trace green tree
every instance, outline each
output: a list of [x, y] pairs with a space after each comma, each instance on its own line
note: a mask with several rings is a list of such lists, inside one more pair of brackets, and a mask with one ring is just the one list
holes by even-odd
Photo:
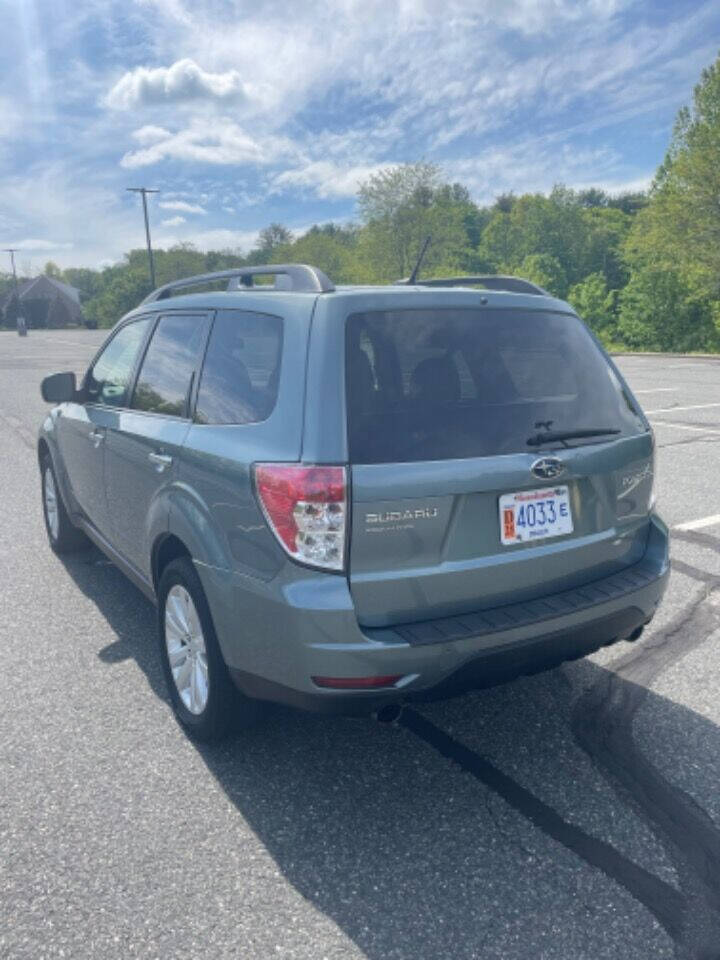
[[577, 201], [580, 206], [587, 208], [605, 208], [608, 204], [608, 195], [604, 190], [596, 188], [590, 188], [578, 192], [577, 197]]
[[259, 236], [258, 252], [271, 257], [279, 248], [286, 247], [292, 244], [294, 238], [292, 232], [286, 227], [279, 223], [271, 223], [269, 226], [260, 231]]
[[495, 198], [494, 204], [490, 209], [490, 214], [492, 215], [496, 213], [510, 213], [517, 198], [513, 192], [501, 194]]
[[102, 289], [101, 272], [87, 268], [69, 268], [63, 271], [62, 279], [70, 285], [79, 290], [81, 303], [83, 303], [94, 296], [98, 295]]
[[613, 292], [608, 291], [605, 275], [601, 272], [597, 272], [589, 275], [569, 290], [568, 299], [581, 318], [607, 343], [614, 339], [616, 330], [615, 304]]
[[469, 245], [466, 221], [469, 215], [469, 195], [458, 185], [442, 183], [440, 169], [436, 164], [418, 163], [389, 168], [376, 173], [361, 185], [358, 196], [358, 206], [364, 226], [358, 247], [359, 258], [377, 280], [394, 280], [411, 273], [426, 235], [432, 238], [423, 263], [423, 272], [427, 277], [440, 267], [458, 268]]
[[528, 254], [520, 265], [518, 271], [522, 277], [536, 283], [557, 297], [564, 297], [567, 290], [567, 278], [564, 270], [558, 259], [549, 254]]
[[205, 255], [205, 270], [208, 272], [214, 272], [233, 268], [243, 266], [246, 262], [244, 257], [237, 252], [230, 249], [216, 251], [208, 251]]
[[633, 215], [637, 213], [647, 205], [649, 201], [648, 194], [642, 191], [637, 191], [633, 192], [622, 192], [608, 198], [608, 207], [614, 208], [628, 214]]
[[293, 262], [307, 263], [316, 266], [322, 270], [335, 282], [352, 282], [357, 279], [355, 273], [353, 252], [352, 248], [338, 241], [337, 236], [319, 228], [312, 228], [303, 236], [299, 238], [287, 249], [288, 255], [287, 259]]
[[572, 191], [557, 185], [549, 197], [538, 194], [520, 196], [515, 199], [509, 211], [496, 210], [484, 231], [478, 252], [500, 272], [517, 272], [527, 256], [535, 254], [552, 256], [560, 265], [567, 283], [577, 283], [587, 272], [588, 226], [583, 216], [583, 211]]
[[608, 206], [600, 206], [582, 210], [582, 216], [587, 228], [586, 244], [583, 269], [587, 274], [601, 272], [609, 289], [619, 289], [627, 282], [629, 274], [624, 257], [624, 246], [627, 240], [632, 223], [632, 217], [620, 209]]
[[718, 299], [720, 277], [720, 56], [714, 64], [702, 72], [700, 81], [694, 90], [692, 107], [682, 107], [677, 116], [669, 149], [653, 183], [648, 206], [638, 215], [627, 247], [628, 257], [635, 266], [653, 265], [681, 269], [708, 298]]
[[692, 104], [679, 110], [668, 150], [653, 182], [647, 205], [636, 214], [624, 247], [625, 259], [632, 272], [629, 284], [622, 292], [619, 330], [628, 343], [653, 349], [694, 350], [717, 349], [720, 319], [720, 60], [719, 56], [714, 64], [702, 72], [700, 81], [694, 90]]
[[[206, 269], [206, 260], [205, 255], [197, 250], [192, 243], [184, 242], [175, 245], [167, 250], [158, 250], [154, 252], [156, 282], [158, 286], [181, 278], [203, 273]], [[141, 251], [132, 251], [129, 258], [131, 267], [140, 270], [147, 267], [147, 253], [143, 257]]]
[[123, 264], [115, 267], [107, 268], [102, 273], [102, 290], [84, 305], [86, 319], [97, 322], [100, 327], [110, 327], [127, 312], [137, 306], [149, 291], [149, 283], [146, 266], [141, 270], [128, 264]]
[[511, 217], [511, 213], [499, 209], [494, 212], [484, 230], [478, 249], [478, 256], [491, 267], [490, 272], [506, 269], [512, 270], [512, 265], [519, 262], [522, 258], [522, 239], [521, 228]]
[[714, 322], [712, 306], [683, 275], [682, 271], [659, 267], [647, 267], [635, 271], [620, 296], [620, 312], [617, 331], [625, 344], [634, 349], [686, 352], [720, 350], [720, 334]]

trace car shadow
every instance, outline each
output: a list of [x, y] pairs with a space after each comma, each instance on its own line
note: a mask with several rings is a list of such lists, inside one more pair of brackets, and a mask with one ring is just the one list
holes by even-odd
[[[601, 906], [603, 873], [615, 880], [629, 917], [641, 902], [689, 957], [717, 957], [706, 945], [720, 935], [720, 836], [712, 816], [720, 819], [720, 807], [706, 813], [675, 784], [663, 795], [663, 775], [653, 784], [652, 773], [635, 774], [643, 758], [614, 736], [628, 718], [622, 702], [641, 701], [671, 749], [698, 751], [682, 768], [690, 776], [681, 785], [706, 803], [711, 790], [703, 778], [720, 774], [720, 738], [717, 726], [696, 713], [586, 660], [452, 700], [411, 709], [424, 720], [385, 726], [368, 719], [324, 718], [279, 707], [270, 709], [260, 726], [218, 745], [195, 745], [207, 768], [274, 859], [286, 880], [371, 958], [499, 957], [492, 946], [508, 935], [524, 945], [513, 957], [539, 956], [557, 937], [557, 915], [576, 909], [579, 896], [600, 944], [604, 923], [620, 923], [614, 904]], [[94, 602], [118, 638], [97, 653], [107, 665], [134, 658], [156, 696], [169, 703], [156, 648], [155, 608], [95, 549], [64, 559], [66, 570], [84, 594]], [[599, 870], [595, 904], [592, 874], [584, 895], [578, 894], [577, 857]], [[642, 956], [643, 923], [633, 932], [631, 919], [626, 920], [627, 956]], [[660, 763], [664, 747], [643, 743]], [[603, 697], [604, 686], [617, 686]]]

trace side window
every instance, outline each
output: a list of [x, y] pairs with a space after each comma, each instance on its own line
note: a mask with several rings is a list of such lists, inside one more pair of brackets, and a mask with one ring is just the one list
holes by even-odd
[[187, 401], [193, 374], [196, 369], [204, 342], [207, 319], [204, 315], [177, 315], [161, 316], [154, 332], [141, 366], [131, 406], [136, 410], [159, 413], [171, 416], [185, 416]]
[[86, 381], [86, 392], [88, 401], [121, 408], [127, 405], [129, 388], [139, 351], [150, 322], [150, 318], [144, 318], [128, 324], [119, 330], [106, 346], [89, 371]]
[[198, 393], [195, 420], [203, 424], [246, 424], [265, 420], [273, 410], [277, 399], [282, 348], [282, 319], [276, 316], [239, 311], [222, 311], [217, 314], [210, 337]]

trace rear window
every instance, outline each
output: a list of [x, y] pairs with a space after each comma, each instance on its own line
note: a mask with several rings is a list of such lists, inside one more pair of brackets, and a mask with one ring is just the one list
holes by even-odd
[[[352, 315], [347, 322], [347, 389], [350, 460], [356, 463], [402, 462], [500, 455], [539, 449], [527, 445], [527, 439], [543, 430], [612, 429], [626, 436], [645, 429], [637, 410], [583, 324], [573, 315], [536, 311], [496, 310], [415, 310]], [[568, 445], [604, 441], [599, 439], [567, 440]], [[560, 444], [539, 447], [543, 451]]]

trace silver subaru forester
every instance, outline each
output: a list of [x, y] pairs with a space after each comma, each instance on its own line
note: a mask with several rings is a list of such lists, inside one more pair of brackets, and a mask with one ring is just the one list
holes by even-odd
[[42, 381], [43, 398], [54, 405], [41, 427], [38, 448], [46, 526], [52, 547], [60, 554], [93, 541], [157, 605], [160, 653], [176, 714], [191, 735], [208, 740], [254, 718], [260, 701], [275, 701], [319, 711], [392, 714], [404, 701], [451, 695], [579, 657], [616, 640], [637, 638], [659, 604], [668, 577], [668, 532], [653, 508], [654, 438], [644, 414], [616, 367], [570, 306], [518, 277], [469, 277], [372, 287], [335, 287], [320, 270], [304, 265], [270, 265], [203, 275], [162, 286], [115, 326], [77, 387], [73, 373], [56, 374]]

